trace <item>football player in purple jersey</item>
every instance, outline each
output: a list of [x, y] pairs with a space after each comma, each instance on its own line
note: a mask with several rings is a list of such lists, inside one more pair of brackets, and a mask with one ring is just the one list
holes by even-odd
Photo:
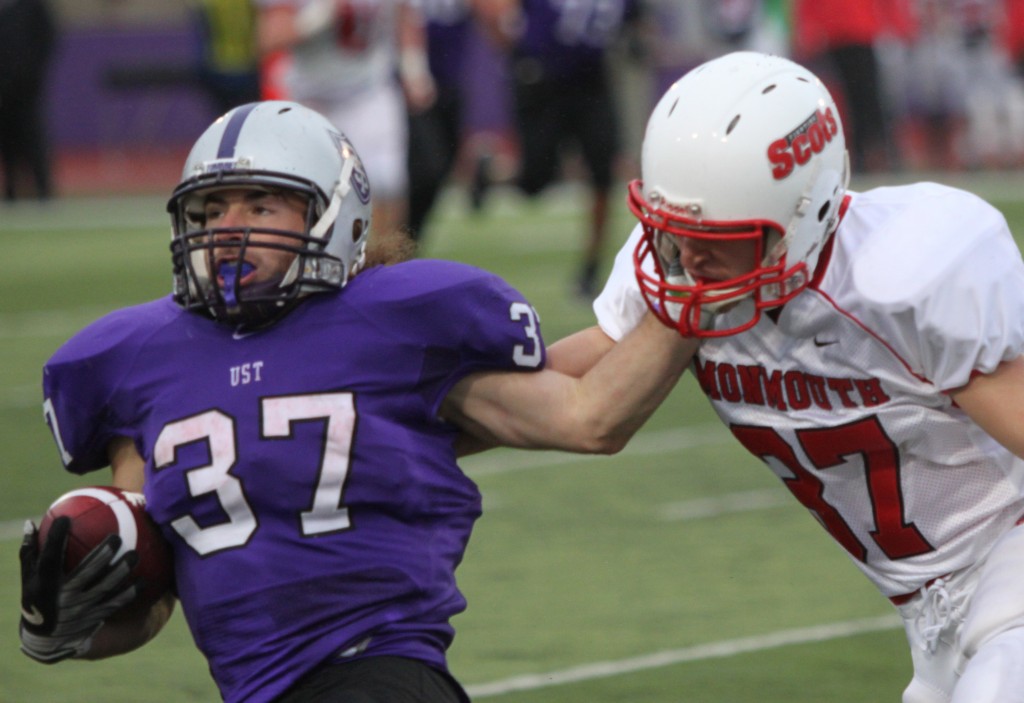
[[483, 30], [498, 48], [507, 54], [514, 102], [515, 123], [520, 149], [520, 165], [515, 185], [530, 197], [542, 192], [558, 175], [563, 149], [577, 147], [587, 171], [590, 209], [587, 235], [584, 240], [576, 288], [580, 296], [590, 301], [597, 292], [598, 272], [608, 227], [610, 190], [615, 178], [615, 165], [620, 152], [619, 114], [606, 61], [607, 51], [620, 36], [625, 22], [637, 16], [641, 5], [635, 0], [579, 0], [571, 3], [552, 0], [476, 0], [475, 9]]
[[[407, 162], [409, 181], [408, 231], [413, 238], [421, 241], [437, 197], [456, 164], [464, 135], [464, 115], [468, 102], [468, 92], [465, 86], [467, 61], [471, 60], [469, 48], [473, 26], [470, 0], [411, 0], [411, 4], [417, 9], [425, 24], [427, 70], [433, 79], [435, 91], [432, 100], [423, 104], [407, 103], [409, 133]], [[415, 55], [404, 57], [407, 62], [417, 62]]]
[[177, 587], [141, 618], [103, 620], [112, 603], [130, 598], [139, 585], [121, 580], [124, 562], [108, 542], [91, 560], [91, 578], [62, 575], [63, 545], [56, 539], [37, 547], [35, 527], [29, 522], [22, 552], [22, 650], [41, 662], [109, 657], [141, 646], [157, 633], [178, 602], [225, 701], [465, 701], [466, 695], [448, 672], [445, 653], [455, 634], [449, 622], [466, 604], [454, 577], [482, 503], [476, 485], [458, 468], [456, 439], [465, 434], [486, 443], [598, 453], [617, 452], [670, 390], [696, 347], [651, 317], [580, 380], [548, 370], [537, 314], [520, 293], [492, 274], [467, 265], [419, 258], [389, 265], [366, 260], [371, 204], [367, 175], [350, 141], [319, 114], [296, 103], [270, 101], [239, 106], [213, 123], [196, 142], [168, 206], [172, 221], [173, 295], [112, 313], [88, 326], [59, 349], [44, 367], [44, 411], [66, 469], [79, 475], [111, 466], [113, 486], [144, 492], [149, 512], [172, 547]]

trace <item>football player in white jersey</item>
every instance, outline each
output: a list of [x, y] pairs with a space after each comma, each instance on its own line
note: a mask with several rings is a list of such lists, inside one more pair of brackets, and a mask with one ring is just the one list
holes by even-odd
[[406, 215], [407, 183], [406, 157], [407, 147], [406, 100], [411, 107], [424, 107], [433, 101], [435, 87], [428, 68], [422, 16], [405, 0], [258, 0], [258, 44], [264, 57], [285, 52], [287, 59], [280, 81], [284, 96], [321, 112], [346, 133], [362, 155], [374, 193], [374, 234], [389, 235], [404, 223]]
[[703, 339], [691, 367], [714, 408], [740, 442], [768, 465], [902, 614], [915, 672], [903, 695], [904, 703], [1008, 703], [1024, 701], [1024, 372], [1024, 262], [999, 211], [965, 191], [928, 183], [848, 192], [848, 162], [839, 111], [817, 77], [787, 59], [742, 51], [705, 63], [675, 82], [652, 111], [642, 149], [642, 179], [629, 184], [629, 204], [640, 223], [620, 252], [606, 287], [593, 306], [599, 323], [552, 346], [551, 365], [579, 375], [637, 323], [648, 308], [683, 335]]

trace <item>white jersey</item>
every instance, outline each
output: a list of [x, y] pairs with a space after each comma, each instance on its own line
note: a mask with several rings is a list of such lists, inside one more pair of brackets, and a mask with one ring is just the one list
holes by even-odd
[[[955, 406], [947, 393], [1024, 352], [1024, 262], [1001, 214], [982, 200], [963, 191], [929, 183], [852, 193], [840, 226], [824, 250], [813, 284], [774, 315], [764, 315], [749, 332], [703, 341], [692, 369], [716, 411], [741, 443], [766, 462], [887, 597], [911, 593], [933, 579], [963, 569], [985, 556], [997, 538], [1024, 515], [1024, 462], [996, 443]], [[641, 232], [638, 226], [619, 254], [607, 286], [594, 305], [600, 326], [616, 340], [636, 325], [646, 310], [636, 284], [631, 255]], [[736, 310], [719, 316], [725, 325]]]
[[301, 13], [303, 9], [318, 3], [334, 4], [334, 19], [329, 28], [314, 34], [291, 50], [291, 60], [281, 79], [290, 100], [322, 106], [348, 101], [373, 88], [393, 81], [397, 59], [397, 28], [399, 0], [258, 0], [261, 7], [291, 6]]

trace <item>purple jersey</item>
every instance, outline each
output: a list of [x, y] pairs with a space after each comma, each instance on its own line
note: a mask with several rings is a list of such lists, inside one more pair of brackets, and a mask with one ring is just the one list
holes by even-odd
[[462, 83], [468, 43], [472, 27], [472, 16], [467, 0], [417, 0], [415, 6], [421, 13], [426, 23], [428, 58], [430, 70], [435, 82], [441, 85], [458, 87]]
[[545, 75], [554, 78], [565, 78], [593, 71], [602, 64], [604, 53], [619, 35], [627, 11], [631, 11], [634, 0], [580, 0], [576, 2], [560, 2], [556, 0], [522, 0], [522, 7], [525, 29], [515, 49], [516, 57], [529, 57], [540, 61]]
[[531, 371], [543, 367], [545, 352], [534, 311], [521, 295], [492, 274], [451, 262], [417, 260], [362, 272], [341, 293], [313, 296], [267, 330], [244, 334], [178, 308], [169, 298], [112, 313], [83, 330], [57, 352], [44, 369], [45, 408], [67, 468], [79, 474], [108, 465], [105, 447], [114, 436], [130, 436], [145, 459], [148, 509], [174, 547], [178, 594], [191, 630], [226, 701], [272, 700], [320, 663], [343, 652], [411, 657], [445, 669], [445, 652], [454, 635], [448, 619], [466, 607], [453, 576], [481, 507], [478, 489], [456, 464], [453, 443], [458, 428], [436, 417], [440, 404], [454, 383], [471, 372], [492, 369]]

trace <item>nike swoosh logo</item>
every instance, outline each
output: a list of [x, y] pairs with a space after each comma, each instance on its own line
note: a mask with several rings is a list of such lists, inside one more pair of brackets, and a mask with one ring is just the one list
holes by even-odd
[[253, 331], [245, 332], [241, 332], [236, 330], [232, 334], [232, 339], [236, 340], [240, 340], [245, 338], [253, 334]]
[[31, 612], [27, 611], [22, 606], [21, 611], [23, 619], [31, 625], [38, 626], [43, 624], [45, 620], [44, 616], [40, 613], [36, 607], [32, 606]]
[[820, 341], [816, 338], [813, 339], [814, 343], [816, 347], [824, 347], [832, 345], [838, 343], [838, 340], [828, 340]]

